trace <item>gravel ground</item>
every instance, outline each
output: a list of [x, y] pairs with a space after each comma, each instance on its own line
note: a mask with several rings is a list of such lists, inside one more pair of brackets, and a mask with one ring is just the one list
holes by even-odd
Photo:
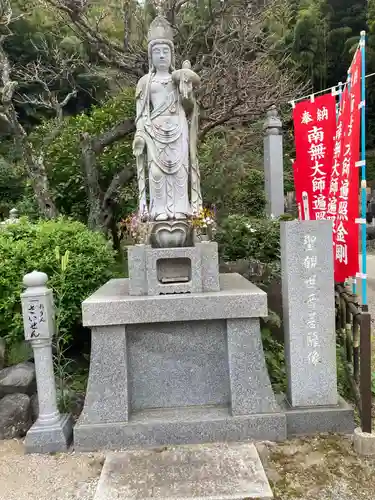
[[[273, 500], [373, 500], [375, 496], [375, 460], [358, 457], [354, 452], [350, 436], [323, 435], [311, 438], [294, 439], [283, 443], [256, 443], [257, 448], [275, 496]], [[93, 500], [105, 455], [97, 453], [71, 453], [51, 455], [24, 455], [22, 441], [14, 440], [0, 442], [0, 500]]]
[[0, 441], [0, 500], [92, 500], [94, 495], [104, 460], [104, 455], [96, 453], [85, 454], [81, 453], [72, 453], [49, 455], [24, 455], [23, 444], [21, 440], [11, 440], [9, 441]]
[[353, 449], [351, 436], [323, 435], [317, 437], [291, 440], [284, 443], [257, 443], [257, 448], [274, 494], [274, 500], [373, 500], [375, 496], [375, 459], [365, 458], [357, 456]]

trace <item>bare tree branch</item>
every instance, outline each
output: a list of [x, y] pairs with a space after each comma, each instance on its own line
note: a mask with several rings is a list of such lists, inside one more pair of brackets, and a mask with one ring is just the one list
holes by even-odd
[[103, 35], [98, 28], [97, 22], [93, 27], [85, 13], [85, 9], [77, 9], [72, 1], [62, 0], [40, 0], [43, 5], [51, 6], [67, 16], [81, 38], [89, 43], [93, 49], [105, 63], [121, 69], [126, 72], [130, 79], [134, 81], [142, 75], [144, 71], [144, 63], [146, 59], [146, 55], [142, 44], [143, 40], [134, 46], [129, 44], [126, 48], [114, 41]]
[[236, 3], [224, 2], [220, 11], [213, 12], [214, 22], [209, 21], [203, 37], [199, 27], [190, 36], [184, 47], [184, 53], [195, 53], [196, 38], [201, 36], [201, 51], [195, 62], [195, 67], [199, 67], [202, 81], [199, 97], [201, 108], [201, 127], [200, 136], [201, 140], [208, 132], [218, 126], [226, 124], [232, 126], [250, 123], [264, 114], [271, 104], [281, 105], [291, 99], [302, 87], [292, 69], [287, 56], [277, 60], [274, 56], [274, 42], [262, 29], [264, 13], [255, 3], [244, 2]]
[[[0, 72], [1, 76], [0, 103], [1, 118], [7, 123], [16, 145], [22, 154], [30, 181], [32, 185], [40, 210], [45, 216], [49, 218], [57, 216], [58, 212], [50, 192], [49, 183], [44, 164], [44, 159], [42, 154], [37, 154], [28, 138], [26, 133], [18, 118], [13, 102], [15, 92], [19, 82], [11, 79], [11, 66], [7, 55], [4, 48], [5, 38], [10, 35], [1, 35], [0, 39]], [[1, 20], [7, 28], [10, 34], [9, 25], [12, 21], [12, 10], [9, 0], [2, 0], [3, 13], [6, 12], [6, 17], [3, 16]]]
[[[267, 110], [270, 104], [279, 104], [288, 100], [302, 89], [287, 57], [275, 59], [275, 41], [262, 30], [266, 13], [272, 8], [277, 0], [260, 1], [256, 0], [223, 0], [219, 2], [208, 2], [206, 11], [202, 13], [200, 6], [194, 0], [166, 0], [162, 2], [154, 0], [155, 6], [162, 11], [174, 28], [176, 33], [175, 41], [177, 58], [179, 64], [185, 59], [191, 59], [194, 70], [199, 72], [202, 78], [202, 85], [198, 99], [202, 110], [201, 117], [202, 127], [200, 137], [204, 138], [205, 134], [216, 127], [227, 123], [231, 126], [255, 119]], [[123, 5], [125, 34], [123, 47], [108, 39], [89, 21], [89, 6], [78, 10], [71, 5], [73, 0], [40, 0], [52, 5], [69, 17], [71, 24], [96, 51], [102, 61], [109, 65], [121, 68], [127, 76], [130, 85], [147, 71], [147, 55], [144, 49], [144, 38], [145, 34], [139, 26], [130, 26], [130, 9], [128, 0], [124, 0]], [[131, 20], [137, 23], [137, 14], [133, 13]]]
[[97, 154], [102, 152], [104, 148], [113, 144], [119, 140], [125, 137], [129, 134], [135, 131], [135, 127], [134, 120], [127, 119], [122, 122], [118, 124], [112, 129], [108, 131], [93, 139], [93, 149]]
[[[122, 171], [115, 175], [110, 184], [103, 198], [102, 208], [105, 212], [110, 205], [111, 201], [115, 195], [119, 188], [128, 183], [135, 175], [135, 169], [128, 165], [127, 164]], [[105, 222], [106, 226], [108, 226], [109, 221], [108, 218]]]

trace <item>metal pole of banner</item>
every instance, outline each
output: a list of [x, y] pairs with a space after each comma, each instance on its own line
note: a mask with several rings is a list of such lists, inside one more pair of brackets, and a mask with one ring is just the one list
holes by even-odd
[[340, 111], [341, 104], [342, 100], [343, 84], [344, 83], [340, 81], [338, 84], [338, 90], [339, 100], [337, 108], [337, 119], [338, 119]]
[[[312, 94], [311, 93], [308, 95], [301, 97], [296, 98], [291, 101], [288, 101], [288, 103], [292, 105], [298, 102], [307, 99], [312, 97], [310, 96], [316, 96], [327, 92], [330, 91], [336, 90], [336, 87], [328, 87], [328, 88], [318, 91]], [[375, 76], [375, 72], [363, 76], [365, 79]]]
[[[357, 292], [357, 281], [356, 276], [353, 276], [352, 279], [352, 292], [355, 296]], [[347, 85], [347, 87], [350, 94], [351, 86], [351, 74], [348, 70]], [[347, 285], [347, 283], [344, 284]]]
[[365, 113], [366, 109], [366, 85], [365, 81], [366, 59], [366, 31], [361, 31], [360, 47], [361, 53], [361, 101], [360, 105], [361, 109], [361, 211], [362, 225], [361, 223], [362, 257], [362, 272], [361, 276], [362, 282], [362, 303], [364, 312], [368, 310], [367, 301], [367, 266], [366, 231], [367, 227], [366, 220], [367, 185], [366, 180], [366, 117]]

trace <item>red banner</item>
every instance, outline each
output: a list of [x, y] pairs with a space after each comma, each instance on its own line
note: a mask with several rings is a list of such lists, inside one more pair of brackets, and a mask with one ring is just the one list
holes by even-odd
[[348, 85], [343, 94], [341, 104], [334, 145], [334, 157], [330, 187], [330, 203], [332, 215], [335, 216], [334, 231], [334, 238], [335, 280], [340, 283], [350, 276], [355, 276], [359, 269], [359, 230], [356, 221], [359, 215], [359, 172], [356, 167], [359, 157], [360, 116], [359, 107], [361, 99], [361, 51], [357, 50], [350, 69], [350, 88]]
[[336, 126], [336, 98], [331, 94], [327, 94], [317, 97], [313, 101], [309, 100], [297, 103], [293, 112], [296, 152], [296, 164], [299, 168], [295, 171], [296, 177], [296, 187], [299, 191], [302, 205], [301, 210], [303, 220], [321, 220], [327, 218], [328, 200], [330, 175], [332, 168], [333, 149]]
[[350, 84], [345, 86], [340, 105], [339, 115], [336, 121], [336, 98], [331, 94], [316, 97], [314, 101], [309, 100], [298, 103], [294, 108], [293, 115], [295, 132], [296, 160], [293, 165], [294, 178], [300, 220], [312, 220], [329, 219], [333, 221], [333, 235], [335, 280], [341, 282], [350, 276], [355, 276], [359, 269], [358, 255], [359, 233], [357, 221], [359, 214], [359, 172], [356, 166], [359, 156], [360, 113], [359, 108], [361, 100], [361, 51], [357, 50], [350, 68]]

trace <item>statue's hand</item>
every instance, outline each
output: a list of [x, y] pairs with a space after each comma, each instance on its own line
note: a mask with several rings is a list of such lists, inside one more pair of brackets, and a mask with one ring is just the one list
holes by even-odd
[[175, 83], [178, 87], [179, 92], [183, 99], [188, 100], [192, 96], [194, 87], [197, 87], [200, 81], [200, 77], [191, 69], [190, 61], [184, 61], [181, 69], [173, 71], [172, 78]]
[[143, 153], [145, 146], [145, 142], [143, 138], [139, 136], [135, 136], [133, 143], [133, 153], [136, 157], [141, 155]]
[[195, 87], [199, 85], [200, 81], [200, 77], [190, 68], [190, 62], [188, 67], [185, 63], [184, 63], [180, 71], [181, 73], [180, 80], [182, 80], [188, 85], [191, 87]]
[[188, 99], [190, 95], [192, 90], [191, 85], [183, 79], [181, 79], [179, 87], [180, 94], [184, 99]]

